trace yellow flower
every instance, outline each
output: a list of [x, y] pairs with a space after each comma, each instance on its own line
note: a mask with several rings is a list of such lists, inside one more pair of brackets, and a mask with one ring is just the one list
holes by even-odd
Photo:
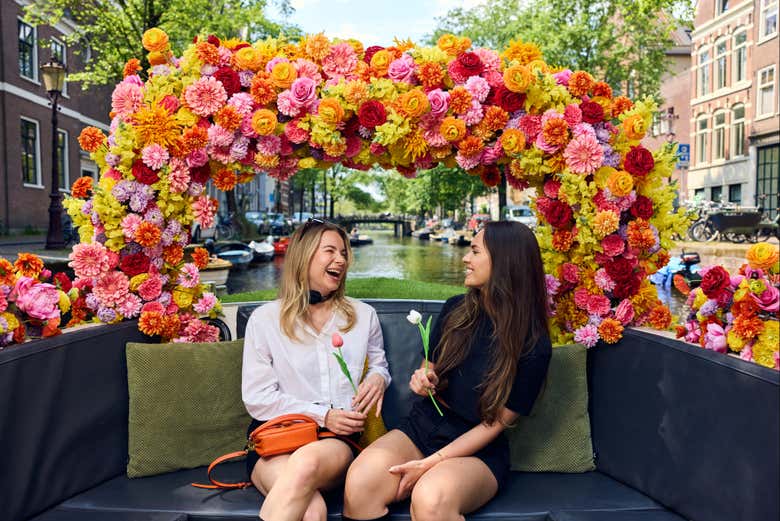
[[419, 89], [413, 89], [400, 97], [399, 96], [400, 106], [400, 110], [403, 110], [410, 118], [417, 118], [429, 110], [430, 104], [426, 95]]
[[329, 125], [334, 126], [338, 125], [344, 118], [345, 113], [339, 101], [335, 98], [330, 97], [328, 98], [323, 98], [319, 104], [318, 113], [323, 122]]
[[445, 139], [450, 142], [455, 142], [461, 140], [466, 135], [466, 126], [464, 121], [451, 116], [449, 116], [444, 118], [440, 126], [440, 132]]
[[244, 69], [254, 71], [258, 71], [262, 65], [262, 58], [260, 52], [251, 46], [249, 47], [244, 47], [235, 52], [233, 56], [233, 61], [238, 69]]
[[542, 54], [541, 51], [537, 45], [532, 43], [525, 43], [520, 40], [510, 40], [509, 46], [502, 54], [503, 58], [510, 62], [515, 61], [522, 65], [527, 65], [528, 63], [541, 58]]
[[519, 129], [509, 128], [503, 131], [500, 141], [502, 146], [507, 155], [515, 157], [523, 151], [526, 145], [526, 141], [525, 134]]
[[301, 169], [307, 169], [314, 168], [316, 165], [316, 161], [314, 158], [310, 157], [306, 157], [301, 159], [298, 161], [298, 167]]
[[386, 75], [390, 64], [392, 60], [392, 55], [386, 50], [382, 49], [374, 54], [371, 58], [370, 63], [371, 69], [376, 75], [381, 76]]
[[508, 67], [504, 72], [503, 77], [506, 88], [513, 92], [522, 93], [526, 91], [533, 80], [533, 74], [527, 66], [518, 64]]
[[593, 219], [592, 227], [594, 233], [599, 239], [603, 239], [603, 238], [617, 230], [619, 226], [619, 216], [614, 212], [610, 210], [604, 210], [597, 213]]
[[611, 175], [607, 181], [607, 186], [613, 196], [620, 197], [626, 196], [630, 193], [634, 186], [631, 174], [625, 171], [616, 171]]
[[623, 129], [629, 140], [640, 140], [645, 136], [647, 129], [647, 125], [645, 124], [645, 120], [640, 114], [635, 114], [626, 118], [623, 122]]
[[274, 85], [279, 88], [285, 89], [289, 88], [297, 77], [297, 71], [291, 62], [278, 62], [273, 67], [270, 77], [271, 80]]
[[443, 35], [438, 39], [437, 43], [437, 47], [451, 56], [457, 56], [459, 49], [459, 44], [458, 37], [448, 33]]
[[194, 290], [182, 286], [178, 286], [173, 289], [172, 293], [173, 299], [176, 304], [179, 308], [188, 309], [192, 304], [194, 294]]
[[744, 348], [745, 344], [745, 339], [735, 334], [733, 329], [728, 332], [727, 337], [727, 342], [728, 346], [732, 351], [739, 352]]
[[367, 101], [369, 97], [368, 90], [368, 86], [365, 82], [358, 80], [348, 81], [344, 86], [344, 98], [352, 110], [356, 110], [363, 102]]
[[154, 52], [161, 52], [167, 50], [169, 47], [169, 39], [167, 34], [159, 28], [150, 28], [142, 35], [142, 45], [147, 51]]
[[6, 332], [14, 330], [18, 328], [20, 324], [15, 315], [9, 312], [3, 312], [0, 316], [5, 319], [8, 325]]
[[772, 244], [762, 242], [753, 245], [749, 248], [746, 254], [746, 258], [750, 266], [754, 269], [770, 270], [773, 266], [777, 264], [780, 257], [780, 248]]
[[775, 320], [770, 320], [765, 323], [764, 331], [760, 334], [758, 339], [752, 348], [753, 356], [755, 362], [766, 367], [775, 368], [775, 355], [778, 351], [780, 343], [780, 323]]
[[694, 296], [693, 309], [699, 309], [708, 299], [708, 298], [699, 287], [694, 290], [695, 298]]
[[62, 313], [66, 313], [70, 310], [71, 304], [68, 294], [61, 290], [59, 290], [59, 307]]
[[251, 125], [253, 129], [260, 135], [269, 135], [274, 133], [277, 125], [277, 121], [276, 114], [270, 110], [266, 109], [259, 109], [253, 114]]
[[177, 121], [169, 113], [166, 109], [158, 105], [141, 108], [133, 117], [135, 131], [143, 146], [155, 143], [167, 148], [172, 145], [178, 142], [181, 130]]

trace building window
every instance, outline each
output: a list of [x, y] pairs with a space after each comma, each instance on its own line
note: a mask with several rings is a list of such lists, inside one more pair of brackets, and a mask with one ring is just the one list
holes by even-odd
[[[53, 38], [51, 41], [51, 55], [52, 59], [55, 59], [64, 66], [67, 67], [67, 49], [66, 45], [62, 42], [58, 40]], [[67, 81], [65, 81], [63, 89], [62, 94], [67, 96]]]
[[70, 186], [69, 182], [68, 161], [68, 132], [58, 129], [57, 153], [58, 163], [59, 188], [62, 190], [69, 190]]
[[27, 24], [18, 19], [18, 55], [19, 71], [20, 75], [37, 82], [37, 41], [35, 27]]
[[705, 190], [704, 188], [698, 188], [694, 190], [694, 198], [696, 201], [700, 201], [704, 198], [704, 194]]
[[711, 189], [711, 196], [710, 200], [714, 202], [722, 202], [722, 186], [712, 186]]
[[716, 43], [715, 70], [715, 90], [726, 87], [727, 41], [725, 38]]
[[710, 92], [710, 66], [711, 58], [709, 49], [700, 52], [699, 57], [698, 89], [697, 91], [699, 96], [705, 95]]
[[725, 13], [729, 8], [729, 0], [716, 0], [716, 15], [719, 15]]
[[81, 176], [84, 177], [90, 177], [94, 179], [97, 177], [95, 171], [90, 169], [84, 168], [82, 166], [81, 172]]
[[713, 159], [717, 160], [725, 158], [725, 133], [726, 115], [725, 111], [720, 111], [715, 114], [713, 118], [714, 122], [713, 129]]
[[775, 109], [774, 103], [775, 99], [775, 66], [773, 65], [758, 71], [758, 94], [757, 115], [758, 117], [770, 115], [774, 113]]
[[696, 153], [697, 163], [707, 163], [707, 148], [709, 129], [708, 120], [706, 115], [701, 115], [697, 121], [696, 128], [696, 145], [697, 151]]
[[731, 137], [732, 141], [731, 146], [731, 152], [730, 156], [733, 158], [736, 157], [743, 156], [745, 152], [745, 123], [744, 119], [745, 115], [745, 110], [744, 105], [736, 105], [732, 108], [731, 129]]
[[746, 30], [742, 30], [735, 34], [733, 42], [733, 83], [744, 81], [746, 78], [747, 34]]
[[731, 203], [735, 203], [739, 205], [742, 203], [741, 188], [741, 184], [733, 184], [728, 186], [728, 201]]
[[756, 189], [757, 201], [762, 201], [761, 203], [764, 207], [771, 220], [776, 217], [778, 210], [777, 204], [778, 200], [779, 178], [779, 173], [778, 166], [780, 163], [780, 145], [776, 144], [768, 147], [761, 147], [757, 149], [757, 164]]
[[765, 39], [777, 35], [778, 29], [778, 0], [761, 0], [761, 7], [759, 33], [759, 39]]
[[38, 127], [38, 122], [34, 120], [21, 119], [21, 166], [23, 182], [26, 185], [41, 186], [40, 167], [39, 132]]

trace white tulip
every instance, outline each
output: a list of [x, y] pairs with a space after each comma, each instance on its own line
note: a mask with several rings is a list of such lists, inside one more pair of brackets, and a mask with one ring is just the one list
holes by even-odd
[[421, 321], [422, 319], [422, 315], [418, 312], [417, 311], [412, 309], [409, 313], [406, 318], [410, 323], [414, 325], [418, 325]]

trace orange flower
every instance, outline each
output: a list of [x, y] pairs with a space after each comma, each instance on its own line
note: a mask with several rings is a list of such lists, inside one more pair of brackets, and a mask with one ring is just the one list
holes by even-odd
[[633, 107], [633, 102], [628, 98], [623, 96], [619, 96], [613, 100], [612, 109], [612, 117], [617, 118], [621, 114], [629, 110]]
[[150, 52], [147, 57], [147, 58], [151, 66], [159, 65], [163, 65], [168, 62], [168, 58], [170, 54], [169, 52]]
[[605, 82], [596, 82], [592, 89], [594, 97], [603, 97], [611, 99], [613, 95], [613, 92], [611, 86]]
[[643, 116], [635, 114], [626, 118], [623, 122], [623, 129], [627, 138], [630, 140], [641, 140], [645, 136], [647, 129], [646, 122]]
[[194, 264], [201, 270], [207, 267], [209, 260], [209, 253], [205, 248], [199, 247], [194, 249], [191, 255]]
[[592, 228], [595, 235], [598, 239], [601, 239], [617, 230], [619, 226], [619, 216], [614, 212], [610, 210], [605, 210], [601, 211], [598, 211], [593, 219]]
[[256, 165], [262, 169], [269, 169], [277, 167], [279, 163], [279, 155], [265, 155], [258, 153], [254, 157], [254, 161]]
[[557, 230], [552, 237], [552, 246], [554, 250], [561, 252], [566, 252], [570, 250], [574, 239], [573, 235], [570, 231], [566, 230]]
[[163, 249], [163, 258], [166, 263], [172, 266], [177, 265], [183, 258], [183, 247], [178, 244], [173, 244], [168, 246]]
[[289, 62], [279, 62], [274, 65], [270, 75], [270, 79], [274, 86], [281, 89], [288, 89], [297, 78], [297, 72], [293, 64]]
[[179, 336], [179, 332], [181, 325], [181, 320], [177, 314], [171, 314], [162, 316], [162, 322], [159, 333], [165, 343], [170, 340]]
[[10, 261], [4, 258], [0, 258], [0, 285], [13, 286], [15, 282], [14, 268]]
[[83, 129], [78, 137], [78, 141], [81, 148], [87, 152], [95, 152], [103, 145], [106, 139], [105, 136], [100, 129], [92, 126], [88, 126]]
[[243, 47], [234, 53], [232, 58], [235, 68], [239, 69], [255, 71], [259, 70], [263, 66], [260, 54], [257, 50], [250, 46], [248, 47]]
[[509, 116], [507, 112], [500, 107], [493, 105], [489, 105], [485, 111], [485, 114], [481, 123], [485, 125], [490, 131], [496, 131], [504, 128], [508, 122]]
[[225, 105], [215, 114], [214, 119], [215, 122], [222, 127], [228, 130], [233, 131], [240, 127], [243, 117], [236, 109], [233, 105]]
[[370, 69], [373, 75], [379, 77], [387, 76], [389, 66], [393, 59], [392, 55], [386, 49], [382, 49], [374, 54], [371, 58], [370, 63]]
[[90, 196], [93, 189], [93, 181], [92, 177], [86, 176], [82, 176], [76, 180], [73, 184], [71, 188], [71, 196], [75, 198], [80, 199], [86, 198]]
[[332, 97], [322, 98], [318, 108], [318, 114], [324, 123], [335, 126], [342, 122], [345, 114], [343, 108], [338, 100], [338, 99]]
[[159, 28], [151, 28], [144, 32], [142, 39], [142, 45], [147, 51], [154, 52], [161, 52], [169, 49], [169, 39], [167, 34]]
[[672, 316], [671, 318], [671, 313], [667, 306], [660, 304], [653, 307], [649, 314], [648, 321], [651, 326], [657, 329], [667, 329], [671, 324]]
[[321, 33], [307, 37], [304, 48], [306, 54], [315, 62], [321, 62], [330, 52], [330, 43], [327, 37], [322, 33]]
[[336, 142], [330, 142], [323, 144], [323, 151], [330, 156], [335, 157], [339, 157], [343, 155], [346, 151], [346, 140], [341, 139], [343, 140]]
[[655, 237], [649, 226], [649, 223], [643, 219], [640, 218], [628, 223], [627, 233], [628, 237], [628, 242], [631, 247], [640, 249], [641, 250], [649, 250], [655, 243]]
[[266, 109], [258, 109], [253, 115], [251, 125], [254, 130], [260, 135], [268, 135], [273, 134], [276, 129], [277, 123], [276, 115], [273, 111]]
[[740, 315], [736, 315], [733, 324], [733, 333], [746, 340], [757, 338], [764, 329], [765, 326], [763, 321], [758, 316]]
[[204, 40], [203, 40], [196, 43], [196, 53], [199, 59], [206, 64], [217, 65], [220, 63], [220, 57], [218, 48]]
[[47, 320], [43, 328], [42, 333], [42, 337], [46, 338], [58, 335], [62, 333], [58, 326], [59, 326], [61, 318], [60, 316], [56, 316]]
[[223, 169], [213, 174], [213, 178], [215, 187], [222, 191], [228, 191], [234, 188], [237, 182], [237, 178], [235, 173], [232, 170]]
[[137, 111], [133, 117], [134, 128], [137, 135], [141, 142], [145, 145], [155, 143], [167, 147], [178, 142], [181, 132], [179, 125], [175, 118], [162, 106], [157, 105], [152, 107], [144, 107]]
[[142, 246], [147, 247], [151, 247], [155, 246], [159, 243], [161, 236], [161, 231], [157, 226], [150, 222], [143, 222], [137, 226], [135, 237], [135, 241]]
[[463, 139], [459, 142], [457, 146], [461, 154], [465, 156], [470, 156], [476, 154], [480, 152], [484, 149], [484, 145], [483, 141], [479, 138], [475, 136], [471, 135]]
[[463, 86], [457, 86], [450, 91], [450, 96], [449, 107], [455, 114], [464, 114], [471, 108], [472, 96]]
[[444, 118], [440, 126], [440, 132], [445, 139], [450, 142], [456, 142], [462, 139], [466, 134], [466, 126], [464, 121], [451, 116], [449, 116]]
[[533, 74], [530, 68], [524, 65], [514, 65], [505, 69], [503, 76], [505, 85], [510, 91], [515, 92], [522, 93], [526, 91], [533, 80]]
[[149, 336], [155, 336], [160, 334], [164, 326], [164, 321], [163, 316], [161, 313], [153, 311], [141, 312], [138, 324], [139, 330], [143, 333]]
[[[354, 80], [346, 83], [344, 87], [344, 97], [347, 102], [355, 106], [358, 106], [369, 99], [368, 87], [366, 82]], [[364, 63], [363, 61], [358, 63]]]
[[183, 132], [182, 139], [182, 146], [189, 152], [205, 147], [208, 143], [208, 134], [206, 129], [195, 125], [194, 127], [188, 128]]
[[757, 243], [750, 247], [746, 254], [746, 258], [750, 266], [754, 269], [761, 269], [768, 272], [775, 264], [777, 264], [780, 257], [780, 248], [772, 244], [766, 243]]
[[250, 88], [250, 93], [255, 101], [260, 105], [266, 105], [275, 100], [277, 96], [275, 88], [271, 80], [259, 74], [258, 74], [253, 77]]
[[570, 77], [568, 84], [568, 88], [571, 94], [576, 97], [581, 97], [587, 94], [590, 89], [594, 86], [594, 79], [588, 72], [582, 71], [575, 71]]
[[526, 141], [525, 134], [520, 129], [512, 128], [508, 128], [502, 133], [500, 140], [502, 147], [508, 156], [517, 156], [523, 151], [526, 145]]
[[609, 344], [613, 344], [619, 341], [622, 336], [623, 330], [623, 325], [618, 320], [611, 318], [605, 318], [598, 327], [599, 337], [605, 342]]
[[746, 298], [739, 300], [735, 300], [732, 304], [731, 311], [734, 316], [742, 315], [743, 316], [750, 316], [756, 314], [758, 311], [758, 307], [755, 301], [746, 294]]
[[542, 131], [544, 141], [551, 145], [561, 146], [565, 144], [569, 141], [569, 132], [568, 125], [563, 118], [550, 118], [545, 124]]
[[425, 61], [420, 63], [418, 67], [418, 77], [421, 83], [426, 90], [433, 89], [440, 87], [444, 77], [444, 73], [441, 66], [438, 63], [429, 61]]
[[36, 255], [28, 253], [18, 253], [16, 262], [14, 264], [14, 268], [17, 274], [18, 275], [33, 278], [37, 278], [40, 274], [44, 267], [43, 261]]
[[666, 250], [662, 249], [657, 252], [656, 257], [656, 265], [659, 269], [667, 265], [670, 259], [669, 253]]
[[399, 97], [400, 106], [401, 110], [411, 118], [415, 118], [419, 117], [428, 111], [430, 107], [429, 101], [426, 95], [419, 89], [413, 89]]
[[449, 34], [443, 34], [437, 41], [437, 47], [446, 53], [451, 56], [457, 56], [459, 49], [459, 43], [458, 39], [455, 35]]
[[516, 61], [524, 66], [531, 62], [542, 58], [542, 53], [538, 46], [532, 43], [525, 43], [519, 40], [511, 40], [509, 46], [501, 55], [509, 62]]
[[628, 195], [634, 188], [633, 178], [627, 171], [614, 171], [607, 180], [607, 187], [614, 197], [622, 197]]
[[142, 69], [140, 62], [137, 58], [130, 58], [126, 63], [123, 69], [123, 77], [131, 76], [135, 74]]

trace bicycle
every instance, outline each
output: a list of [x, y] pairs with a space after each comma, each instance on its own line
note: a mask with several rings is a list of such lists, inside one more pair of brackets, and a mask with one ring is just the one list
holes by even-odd
[[225, 216], [221, 215], [218, 216], [218, 223], [216, 227], [216, 240], [228, 240], [237, 239], [240, 235], [240, 230], [238, 229], [238, 225], [235, 219], [235, 213], [232, 212]]
[[707, 214], [705, 219], [697, 221], [690, 229], [690, 234], [694, 240], [710, 242], [722, 239], [737, 243], [742, 243], [752, 239], [756, 232], [763, 213], [756, 209], [741, 208], [732, 204], [722, 204], [715, 207]]
[[758, 211], [762, 214], [762, 218], [757, 227], [756, 231], [750, 238], [750, 242], [766, 241], [773, 237], [774, 237], [780, 240], [780, 208], [776, 209], [777, 213], [774, 219], [769, 219], [769, 216], [764, 206], [764, 201], [768, 195], [765, 194], [758, 195], [759, 205]]

